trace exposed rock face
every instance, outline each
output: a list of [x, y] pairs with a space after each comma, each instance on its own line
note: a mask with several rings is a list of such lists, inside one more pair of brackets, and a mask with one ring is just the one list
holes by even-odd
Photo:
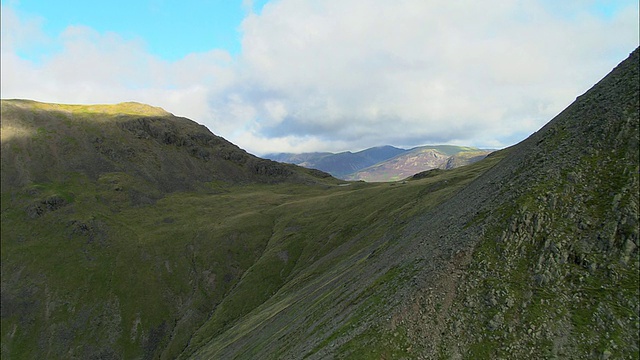
[[424, 150], [400, 155], [376, 165], [360, 170], [348, 176], [348, 180], [383, 181], [391, 181], [404, 179], [419, 172], [431, 169], [444, 168], [449, 158], [450, 157], [434, 149], [426, 149]]
[[265, 155], [267, 158], [281, 162], [294, 164], [310, 168], [317, 169], [328, 172], [337, 177], [343, 178], [347, 175], [362, 169], [406, 152], [406, 150], [390, 146], [382, 146], [370, 148], [356, 152], [349, 151], [338, 153], [323, 152], [295, 154], [290, 153], [270, 154]]

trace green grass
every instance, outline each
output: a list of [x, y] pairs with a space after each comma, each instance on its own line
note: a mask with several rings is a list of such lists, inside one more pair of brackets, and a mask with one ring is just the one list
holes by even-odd
[[[427, 213], [506, 157], [510, 151], [500, 151], [480, 162], [450, 171], [435, 171], [425, 178], [401, 183], [351, 183], [342, 187], [334, 180], [302, 177], [305, 181], [261, 185], [247, 177], [235, 182], [205, 175], [202, 183], [168, 192], [156, 177], [173, 170], [175, 158], [187, 159], [184, 169], [197, 169], [210, 163], [196, 159], [178, 145], [160, 144], [168, 128], [158, 127], [159, 138], [147, 138], [120, 131], [119, 126], [140, 116], [171, 116], [162, 110], [133, 103], [110, 106], [86, 106], [15, 102], [12, 106], [31, 108], [32, 113], [50, 114], [50, 120], [68, 127], [57, 127], [36, 119], [17, 121], [7, 134], [3, 123], [3, 191], [1, 199], [2, 271], [2, 355], [18, 358], [82, 357], [89, 347], [131, 358], [223, 357], [229, 353], [253, 359], [268, 351], [275, 359], [301, 343], [309, 342], [306, 355], [313, 356], [335, 346], [333, 353], [342, 358], [411, 358], [409, 327], [402, 324], [389, 325], [379, 318], [388, 316], [397, 292], [404, 290], [419, 266], [392, 258], [403, 245], [406, 224]], [[537, 325], [548, 319], [569, 322], [576, 332], [595, 338], [594, 326], [611, 312], [617, 318], [636, 316], [621, 300], [636, 296], [638, 276], [620, 263], [599, 269], [577, 287], [586, 270], [572, 263], [558, 265], [570, 285], [550, 282], [561, 290], [557, 293], [533, 283], [535, 264], [547, 238], [571, 238], [575, 223], [559, 211], [553, 212], [553, 228], [522, 245], [497, 242], [506, 227], [532, 209], [545, 208], [540, 198], [560, 187], [559, 204], [572, 202], [570, 174], [564, 171], [561, 180], [540, 181], [529, 194], [493, 212], [483, 212], [465, 226], [479, 226], [488, 221], [496, 222], [476, 249], [469, 272], [488, 274], [472, 295], [481, 300], [493, 289], [499, 302], [514, 299], [514, 306], [504, 311], [504, 324]], [[509, 355], [500, 346], [499, 332], [486, 326], [498, 310], [492, 307], [467, 326], [477, 337], [470, 345], [469, 357], [484, 358]], [[606, 191], [587, 199], [585, 213], [594, 217], [610, 216], [612, 194], [638, 171], [630, 168], [619, 174], [615, 169], [597, 179]], [[101, 152], [104, 167], [93, 173], [65, 167], [68, 156], [84, 150]], [[584, 157], [586, 175], [618, 165], [598, 157]], [[611, 326], [609, 338], [619, 345], [627, 341], [621, 326]], [[206, 171], [243, 171], [240, 163], [224, 164]], [[572, 289], [581, 297], [569, 306], [557, 299], [571, 294]], [[534, 345], [544, 354], [552, 345], [544, 338]], [[605, 340], [583, 344], [585, 351], [590, 347], [605, 350]], [[603, 253], [592, 252], [588, 260], [604, 263]], [[527, 342], [522, 332], [510, 336], [509, 341]], [[53, 198], [65, 200], [59, 207], [47, 207]], [[32, 165], [43, 170], [32, 173], [23, 170]], [[6, 173], [23, 175], [4, 182]], [[620, 206], [629, 206], [628, 196], [620, 199]], [[630, 235], [634, 229], [620, 228], [618, 232]], [[33, 205], [47, 208], [34, 214]], [[551, 311], [564, 306], [562, 314], [556, 315]], [[48, 161], [50, 152], [60, 162]], [[445, 311], [438, 301], [435, 312]], [[522, 308], [530, 291], [528, 308]]]
[[163, 116], [169, 115], [169, 113], [160, 108], [134, 102], [127, 102], [116, 104], [92, 105], [83, 105], [63, 104], [45, 103], [26, 100], [10, 100], [12, 103], [27, 107], [34, 110], [53, 111], [75, 114], [94, 114], [125, 115]]
[[[285, 333], [300, 341], [312, 335], [320, 339], [308, 355], [315, 354], [339, 339], [350, 339], [338, 348], [342, 357], [409, 357], [406, 329], [366, 325], [374, 314], [382, 315], [399, 285], [407, 282], [414, 270], [411, 264], [387, 268], [356, 286], [343, 276], [348, 273], [359, 274], [377, 257], [397, 245], [392, 240], [400, 237], [405, 223], [444, 201], [506, 156], [506, 151], [469, 166], [402, 183], [351, 183], [347, 186], [335, 186], [330, 182], [307, 185], [290, 183], [233, 185], [216, 179], [201, 186], [203, 191], [164, 193], [155, 184], [129, 171], [102, 172], [95, 180], [80, 173], [58, 173], [54, 182], [33, 182], [22, 190], [2, 193], [2, 254], [3, 286], [9, 287], [7, 295], [19, 300], [27, 290], [35, 292], [40, 302], [20, 305], [1, 321], [3, 329], [17, 328], [14, 338], [3, 332], [2, 345], [17, 357], [46, 353], [57, 354], [69, 347], [91, 344], [119, 350], [126, 358], [162, 355], [165, 359], [194, 354], [223, 354], [227, 348], [251, 338], [251, 346], [242, 351], [245, 356], [257, 356]], [[337, 301], [359, 309], [344, 316], [342, 325], [334, 329], [325, 315]], [[64, 198], [64, 206], [28, 219], [26, 209], [53, 197]], [[84, 146], [66, 132], [56, 133], [44, 127], [36, 129], [36, 137], [58, 136], [75, 149]], [[311, 334], [295, 333], [280, 321], [289, 315], [293, 321], [315, 327]], [[91, 118], [92, 111], [104, 111], [93, 107], [53, 106], [57, 110]], [[276, 321], [278, 330], [253, 339], [261, 327]], [[136, 157], [154, 165], [152, 154], [137, 152]], [[498, 260], [490, 248], [483, 256], [498, 264]], [[85, 125], [97, 134], [102, 130], [96, 122]], [[66, 339], [55, 329], [70, 327]], [[33, 320], [26, 321], [21, 308], [29, 312]], [[487, 344], [480, 345], [478, 356], [485, 354]], [[36, 343], [52, 344], [38, 351]], [[130, 111], [154, 111], [133, 106]], [[87, 318], [99, 319], [98, 323], [87, 322]], [[35, 146], [46, 146], [42, 138]], [[149, 201], [135, 200], [144, 195]]]

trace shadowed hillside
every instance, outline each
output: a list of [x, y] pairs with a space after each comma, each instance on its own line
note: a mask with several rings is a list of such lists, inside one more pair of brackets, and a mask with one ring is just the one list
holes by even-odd
[[[277, 359], [375, 359], [638, 358], [640, 324], [638, 231], [639, 159], [639, 49], [539, 131], [520, 144], [491, 154], [474, 164], [450, 170], [430, 170], [402, 183], [341, 183], [325, 174], [254, 158], [188, 120], [154, 112], [149, 127], [125, 125], [141, 114], [111, 115], [105, 110], [60, 112], [64, 106], [2, 101], [2, 358]], [[191, 137], [197, 129], [218, 142], [203, 145]], [[164, 173], [174, 163], [181, 171]], [[210, 156], [198, 157], [201, 148]]]
[[44, 181], [63, 181], [71, 174], [86, 176], [89, 180], [96, 180], [107, 174], [127, 176], [145, 182], [144, 186], [151, 191], [167, 192], [200, 189], [205, 182], [218, 181], [231, 183], [301, 181], [308, 177], [302, 169], [254, 157], [224, 139], [213, 134], [203, 126], [184, 118], [176, 117], [158, 108], [135, 103], [90, 106], [46, 104], [22, 100], [2, 100], [2, 192]]
[[[257, 184], [296, 188], [297, 184], [313, 187], [337, 182], [327, 174], [254, 157], [190, 120], [173, 116], [158, 108], [132, 103], [93, 106], [59, 105], [20, 100], [2, 100], [2, 330], [2, 358], [29, 358], [45, 356], [50, 358], [135, 357], [153, 358], [163, 351], [173, 358], [184, 346], [192, 330], [235, 284], [247, 268], [259, 257], [271, 230], [272, 217], [258, 213], [261, 201], [278, 203], [279, 195], [264, 199], [259, 195], [262, 191], [241, 193]], [[239, 197], [223, 195], [238, 187]], [[201, 240], [205, 249], [197, 248]]]

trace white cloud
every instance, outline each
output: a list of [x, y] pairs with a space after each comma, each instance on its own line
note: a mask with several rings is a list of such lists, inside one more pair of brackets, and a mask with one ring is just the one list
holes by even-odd
[[[178, 61], [168, 62], [151, 55], [141, 39], [127, 40], [115, 33], [99, 33], [89, 27], [79, 26], [70, 26], [55, 39], [48, 40], [58, 45], [59, 50], [36, 61], [22, 58], [15, 51], [15, 41], [5, 42], [5, 38], [14, 39], [20, 33], [20, 44], [29, 44], [46, 38], [40, 27], [40, 22], [28, 20], [23, 22], [8, 8], [3, 6], [1, 87], [2, 98], [26, 98], [49, 102], [76, 103], [114, 103], [126, 101], [139, 101], [162, 107], [178, 115], [190, 117], [215, 129], [221, 122], [213, 117], [214, 111], [209, 107], [211, 94], [230, 85], [232, 74], [228, 69], [233, 58], [225, 51], [215, 50], [205, 53], [191, 54]], [[11, 20], [5, 22], [5, 17]]]
[[[315, 135], [319, 140], [341, 139], [359, 147], [393, 142], [408, 144], [459, 141], [474, 145], [497, 144], [505, 145], [536, 130], [600, 78], [637, 45], [637, 5], [610, 19], [596, 17], [591, 9], [573, 4], [564, 5], [562, 13], [553, 13], [548, 4], [531, 1], [510, 2], [500, 1], [475, 2], [387, 1], [328, 0], [321, 2], [283, 0], [266, 5], [261, 14], [248, 16], [242, 27], [244, 33], [241, 65], [244, 87], [261, 91], [241, 94], [256, 111], [256, 136], [277, 137]], [[284, 119], [276, 119], [266, 104], [277, 102], [288, 110]]]
[[[509, 145], [538, 129], [603, 76], [638, 45], [638, 5], [634, 2], [612, 16], [598, 16], [593, 2], [522, 1], [444, 2], [420, 0], [377, 1], [351, 0], [281, 0], [267, 3], [258, 14], [250, 10], [241, 27], [243, 35], [241, 54], [236, 58], [221, 50], [190, 55], [176, 62], [167, 62], [148, 54], [141, 39], [124, 39], [116, 34], [102, 34], [85, 27], [70, 27], [56, 39], [48, 40], [39, 29], [39, 20], [21, 20], [9, 11], [6, 24], [3, 6], [2, 96], [61, 102], [111, 102], [135, 100], [150, 103], [207, 125], [212, 131], [255, 153], [283, 151], [344, 150], [386, 144], [409, 146], [430, 143], [452, 143], [492, 147]], [[5, 35], [12, 39], [13, 34], [23, 34], [20, 43], [56, 42], [62, 50], [36, 63], [17, 56], [11, 40], [5, 44]], [[244, 1], [249, 10], [253, 1]]]
[[41, 17], [32, 17], [26, 20], [20, 18], [20, 16], [10, 7], [2, 5], [1, 12], [1, 22], [2, 28], [0, 45], [1, 44], [3, 51], [14, 51], [17, 49], [27, 47], [30, 45], [41, 45], [48, 42], [47, 37], [40, 31], [43, 21]]

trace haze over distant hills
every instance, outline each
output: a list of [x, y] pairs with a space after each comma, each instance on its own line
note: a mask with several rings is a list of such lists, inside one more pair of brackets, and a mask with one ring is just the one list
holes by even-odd
[[[132, 103], [92, 106], [47, 104], [23, 100], [1, 101], [1, 355], [2, 359], [333, 359], [637, 359], [640, 355], [640, 259], [639, 246], [640, 144], [640, 48], [541, 129], [521, 143], [493, 153], [472, 164], [448, 170], [436, 169], [419, 173], [402, 183], [345, 182], [323, 172], [254, 157], [194, 122], [146, 105]], [[378, 152], [396, 152], [394, 148], [380, 148]]]
[[272, 160], [322, 170], [336, 177], [347, 180], [382, 181], [389, 181], [400, 180], [413, 175], [419, 172], [437, 168], [448, 169], [469, 164], [480, 160], [493, 151], [461, 146], [445, 145], [422, 146], [409, 149], [403, 149], [387, 145], [370, 148], [356, 152], [331, 153], [327, 152], [302, 153], [298, 154], [292, 153], [267, 154], [265, 157]]

